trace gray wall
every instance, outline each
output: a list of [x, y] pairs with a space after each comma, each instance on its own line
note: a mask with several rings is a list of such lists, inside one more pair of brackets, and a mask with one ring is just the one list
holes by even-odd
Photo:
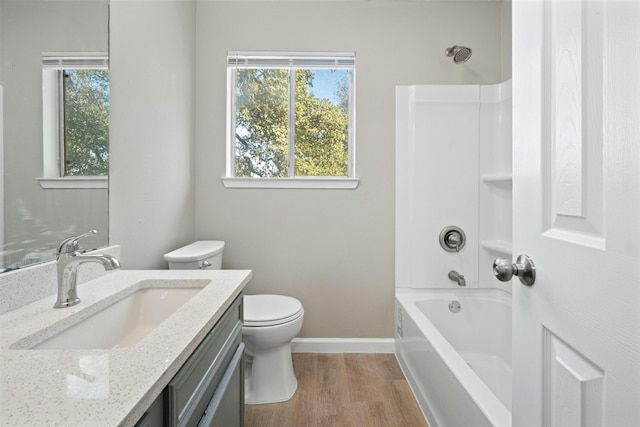
[[121, 245], [123, 267], [130, 269], [167, 268], [161, 255], [194, 239], [194, 181], [193, 148], [194, 98], [195, 0], [150, 1], [111, 0], [110, 41], [111, 111], [110, 241]]
[[[393, 337], [394, 275], [394, 185], [395, 85], [427, 83], [437, 84], [496, 83], [503, 80], [501, 29], [503, 8], [499, 2], [374, 2], [200, 1], [197, 8], [196, 93], [196, 239], [221, 239], [227, 242], [223, 268], [253, 268], [254, 276], [247, 290], [251, 293], [281, 293], [298, 297], [305, 306], [305, 321], [300, 337]], [[355, 190], [305, 190], [225, 189], [219, 179], [225, 174], [226, 54], [229, 50], [355, 51], [357, 58], [357, 153], [356, 160], [360, 186]], [[443, 52], [454, 43], [473, 47], [473, 57], [466, 65], [455, 65]]]
[[13, 263], [32, 251], [44, 251], [54, 257], [56, 247], [63, 238], [76, 233], [82, 233], [92, 228], [98, 229], [102, 235], [83, 241], [84, 247], [96, 247], [100, 241], [106, 245], [108, 221], [108, 193], [106, 189], [81, 190], [42, 189], [36, 179], [43, 176], [42, 77], [42, 52], [55, 52], [108, 51], [108, 3], [99, 1], [2, 0], [2, 13], [0, 17], [1, 84], [4, 89], [4, 162], [3, 167], [5, 219], [3, 248], [8, 263]]
[[501, 54], [502, 58], [502, 80], [504, 81], [509, 80], [512, 76], [512, 57], [511, 53], [512, 47], [512, 27], [511, 23], [512, 19], [512, 0], [503, 0], [501, 4], [501, 23], [500, 27], [501, 31], [501, 42], [502, 50]]

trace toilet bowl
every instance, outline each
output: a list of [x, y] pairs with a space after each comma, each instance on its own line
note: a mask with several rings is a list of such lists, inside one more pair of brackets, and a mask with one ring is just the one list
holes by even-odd
[[[297, 388], [297, 381], [293, 368], [290, 344], [302, 327], [304, 312], [302, 305], [297, 299], [288, 296], [268, 295], [247, 295], [243, 297], [244, 312], [242, 335], [245, 346], [245, 402], [251, 404], [279, 402], [289, 400], [294, 394]], [[163, 255], [170, 269], [220, 269], [223, 251], [225, 243], [221, 241], [199, 241]]]
[[289, 400], [294, 394], [297, 388], [297, 380], [293, 369], [290, 344], [302, 327], [304, 312], [302, 305], [297, 299], [291, 297], [279, 295], [244, 295], [244, 311], [243, 340], [246, 346], [245, 395], [245, 403], [271, 403]]

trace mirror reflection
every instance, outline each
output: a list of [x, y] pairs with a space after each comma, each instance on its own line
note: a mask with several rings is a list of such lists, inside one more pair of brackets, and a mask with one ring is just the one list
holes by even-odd
[[1, 164], [0, 183], [0, 272], [55, 259], [57, 244], [65, 238], [96, 229], [98, 234], [84, 240], [82, 249], [92, 249], [108, 245], [108, 120], [109, 116], [108, 43], [108, 0], [0, 0], [0, 146]]

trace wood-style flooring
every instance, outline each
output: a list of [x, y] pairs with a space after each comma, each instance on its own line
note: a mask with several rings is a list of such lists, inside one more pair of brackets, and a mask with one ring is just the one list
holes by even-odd
[[298, 388], [295, 395], [288, 402], [254, 405], [245, 405], [245, 427], [428, 427], [423, 415], [393, 354], [338, 354], [294, 353], [293, 358], [294, 369], [298, 380]]

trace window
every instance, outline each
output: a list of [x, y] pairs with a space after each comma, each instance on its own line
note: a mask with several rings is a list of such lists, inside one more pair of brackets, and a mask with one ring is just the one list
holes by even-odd
[[226, 186], [270, 186], [317, 187], [319, 183], [333, 182], [328, 187], [340, 187], [355, 188], [354, 108], [355, 54], [284, 54], [245, 52], [229, 52], [228, 57], [229, 102], [228, 109], [227, 177], [238, 180], [225, 179]]
[[106, 54], [43, 54], [43, 132], [44, 178], [39, 180], [43, 188], [81, 188], [106, 187], [109, 163], [109, 79]]

